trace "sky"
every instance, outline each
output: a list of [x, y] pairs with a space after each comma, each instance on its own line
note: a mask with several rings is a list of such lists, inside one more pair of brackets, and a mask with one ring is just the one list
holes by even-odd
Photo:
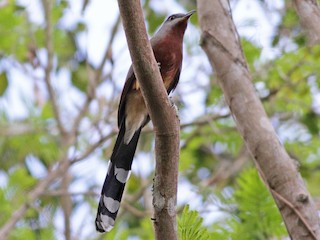
[[[83, 16], [81, 12], [82, 1], [76, 0], [70, 0], [71, 8], [66, 14], [61, 23], [66, 27], [73, 27], [78, 18], [88, 24], [88, 31], [78, 39], [80, 46], [87, 51], [89, 58], [93, 64], [98, 64], [102, 57], [109, 38], [109, 30], [113, 25], [118, 15], [117, 1], [91, 0], [87, 10]], [[261, 10], [261, 6], [256, 1], [248, 0], [242, 0], [232, 4], [233, 17], [240, 35], [248, 38], [263, 48], [261, 59], [270, 59], [280, 54], [270, 47], [270, 41], [274, 31], [274, 27], [280, 19], [278, 15], [271, 12], [267, 13]], [[203, 114], [205, 110], [203, 106], [204, 96], [201, 92], [192, 92], [192, 69], [188, 66], [204, 62], [210, 72], [211, 68], [199, 45], [192, 54], [184, 52], [188, 57], [184, 62], [178, 91], [190, 93], [184, 100], [187, 107], [185, 112], [180, 113], [182, 122], [188, 122]], [[11, 69], [10, 74], [10, 86], [6, 93], [5, 99], [0, 99], [0, 107], [10, 108], [10, 118], [17, 119], [24, 117], [27, 113], [23, 102], [32, 100], [33, 87], [30, 80], [25, 78], [24, 73]], [[70, 187], [76, 192], [86, 191], [86, 183], [103, 182], [107, 169], [107, 164], [93, 155], [80, 163], [72, 167], [71, 171], [78, 176], [78, 180]], [[118, 78], [119, 86], [123, 85], [127, 71], [131, 63], [125, 40], [124, 33], [117, 34], [114, 46], [114, 55], [119, 56], [121, 64], [115, 65], [114, 71]], [[71, 88], [68, 72], [63, 70], [57, 78], [56, 88], [61, 92], [61, 101], [67, 104], [74, 102], [81, 98], [78, 92]], [[181, 178], [178, 195], [178, 204], [189, 203], [192, 209], [200, 209], [201, 201], [196, 192], [188, 182]], [[171, 0], [153, 0], [151, 5], [155, 10], [168, 15], [179, 12], [187, 12], [182, 7]], [[154, 164], [144, 164], [154, 157], [152, 152], [148, 154], [139, 154], [136, 158], [133, 165], [133, 171], [142, 175], [147, 175], [153, 170]], [[18, 0], [21, 4], [25, 5], [30, 13], [31, 20], [39, 24], [43, 24], [43, 17], [41, 13], [39, 0]], [[84, 206], [73, 215], [74, 230], [80, 228], [78, 219], [86, 219], [92, 212], [89, 206]], [[200, 30], [195, 26], [189, 25], [185, 38], [197, 45], [200, 38]], [[218, 210], [213, 206], [209, 206], [209, 213], [203, 215], [207, 224], [220, 217]], [[40, 178], [47, 173], [36, 163], [38, 162], [31, 158], [27, 161], [33, 166], [34, 174]], [[63, 239], [62, 212], [57, 214], [55, 223], [58, 229], [58, 239]], [[269, 1], [270, 6], [277, 9], [282, 7], [283, 1]], [[197, 76], [198, 81], [205, 86], [208, 80], [206, 76]], [[109, 88], [101, 88], [99, 94], [112, 95]], [[88, 235], [92, 232], [92, 228], [84, 228], [82, 235]], [[92, 219], [87, 219], [87, 225], [92, 225]], [[74, 106], [70, 104], [70, 112], [74, 111]], [[0, 187], [3, 180], [0, 175]], [[187, 201], [193, 198], [192, 202]], [[38, 73], [40, 78], [42, 73]]]

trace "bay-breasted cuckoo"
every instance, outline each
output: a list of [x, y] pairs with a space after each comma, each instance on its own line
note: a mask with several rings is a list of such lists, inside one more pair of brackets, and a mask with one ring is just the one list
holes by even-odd
[[[121, 200], [126, 182], [129, 176], [130, 171], [141, 129], [146, 125], [150, 118], [141, 92], [139, 83], [136, 78], [131, 65], [128, 72], [120, 100], [118, 111], [118, 122], [119, 132], [110, 160], [107, 175], [102, 190], [96, 218], [96, 227], [97, 231], [102, 232], [110, 231], [114, 225], [117, 214], [119, 210]], [[150, 41], [157, 62], [158, 62], [163, 82], [168, 94], [175, 89], [178, 83], [182, 66], [183, 38], [188, 22], [189, 17], [196, 11], [192, 11], [186, 14], [175, 14], [168, 17]]]

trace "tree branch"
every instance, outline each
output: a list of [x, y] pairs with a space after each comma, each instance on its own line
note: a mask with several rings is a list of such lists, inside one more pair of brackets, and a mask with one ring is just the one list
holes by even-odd
[[155, 220], [154, 222], [156, 239], [177, 239], [176, 213], [177, 184], [179, 153], [179, 123], [174, 109], [169, 100], [156, 62], [151, 47], [146, 31], [141, 5], [139, 0], [125, 1], [127, 0], [118, 0], [119, 8], [133, 64], [134, 73], [139, 82], [146, 105], [153, 123], [155, 132], [156, 154], [156, 170], [154, 183], [153, 204], [155, 211], [154, 216]]
[[235, 161], [225, 161], [226, 163], [219, 166], [217, 170], [213, 172], [211, 176], [201, 182], [202, 187], [206, 187], [219, 184], [219, 183], [231, 178], [234, 175], [240, 171], [240, 170], [249, 159], [249, 154], [244, 145], [242, 150], [241, 148], [239, 155], [233, 160]]
[[320, 9], [318, 5], [316, 0], [293, 0], [294, 5], [300, 20], [301, 25], [305, 28], [308, 36], [309, 44], [312, 45], [319, 44], [320, 42]]
[[[265, 177], [267, 186], [272, 190], [271, 192], [281, 213], [290, 236], [294, 239], [314, 239], [315, 236], [320, 239], [319, 217], [312, 199], [307, 190], [294, 162], [288, 155], [284, 148], [279, 141], [275, 132], [267, 116], [251, 82], [251, 78], [240, 43], [240, 40], [231, 16], [231, 11], [228, 1], [222, 0], [217, 1], [207, 0], [198, 1], [198, 10], [202, 32], [201, 44], [217, 74], [228, 105], [236, 123], [237, 127], [257, 165]], [[285, 203], [277, 196], [280, 196], [288, 201], [291, 205]], [[301, 215], [292, 210], [291, 204]], [[306, 221], [308, 225], [304, 224]]]
[[74, 121], [73, 125], [73, 129], [72, 131], [75, 135], [77, 130], [82, 119], [83, 119], [87, 112], [91, 102], [93, 99], [95, 95], [95, 89], [100, 82], [102, 77], [103, 69], [108, 59], [112, 62], [112, 45], [114, 41], [115, 37], [116, 34], [120, 24], [120, 17], [119, 15], [111, 31], [111, 35], [108, 43], [102, 60], [98, 68], [95, 73], [94, 78], [90, 81], [89, 81], [86, 99], [77, 116]]
[[[65, 240], [70, 240], [72, 239], [71, 234], [71, 222], [72, 204], [72, 200], [70, 196], [71, 195], [62, 195], [60, 198], [61, 207], [63, 212], [64, 218], [64, 230]], [[68, 191], [68, 188], [71, 182], [72, 178], [72, 177], [67, 170], [66, 173], [63, 175], [60, 187], [61, 191]]]
[[10, 232], [14, 227], [17, 222], [23, 217], [29, 208], [36, 199], [46, 191], [50, 183], [60, 176], [66, 172], [70, 165], [68, 160], [67, 162], [65, 158], [64, 158], [60, 161], [59, 161], [57, 166], [55, 170], [50, 171], [50, 172], [45, 178], [40, 181], [39, 182], [35, 188], [26, 196], [26, 202], [22, 205], [14, 212], [9, 220], [4, 224], [0, 230], [0, 235], [2, 240], [8, 239], [7, 238]]
[[131, 204], [133, 203], [129, 203], [125, 201], [124, 200], [121, 204], [121, 205], [125, 210], [129, 212], [134, 216], [138, 218], [144, 218], [148, 216], [150, 216], [151, 213], [147, 211], [142, 211], [136, 208]]
[[86, 158], [91, 154], [102, 144], [107, 140], [116, 135], [117, 133], [115, 130], [107, 135], [102, 137], [96, 142], [91, 145], [79, 156], [74, 157], [71, 161], [70, 160], [71, 164], [73, 164], [82, 160]]
[[57, 101], [56, 100], [57, 98], [51, 83], [51, 73], [53, 66], [53, 28], [51, 19], [52, 5], [53, 2], [49, 0], [42, 0], [43, 9], [44, 9], [46, 27], [45, 28], [46, 54], [47, 52], [47, 63], [45, 67], [45, 82], [48, 92], [53, 111], [57, 124], [59, 130], [61, 135], [65, 135], [66, 131], [63, 126], [61, 119], [60, 112]]

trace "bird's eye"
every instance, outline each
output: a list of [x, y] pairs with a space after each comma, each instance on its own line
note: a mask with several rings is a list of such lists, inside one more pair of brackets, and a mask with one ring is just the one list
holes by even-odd
[[170, 16], [168, 20], [171, 21], [176, 18], [174, 17], [176, 16]]

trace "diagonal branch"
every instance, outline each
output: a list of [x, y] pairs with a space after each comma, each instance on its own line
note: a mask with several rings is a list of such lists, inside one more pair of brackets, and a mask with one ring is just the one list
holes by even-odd
[[7, 238], [10, 232], [14, 227], [17, 222], [25, 215], [27, 211], [35, 200], [44, 193], [51, 182], [65, 173], [68, 169], [70, 165], [70, 162], [65, 159], [67, 158], [63, 158], [63, 159], [59, 161], [57, 167], [53, 170], [49, 172], [49, 173], [44, 179], [40, 180], [36, 187], [26, 196], [26, 202], [21, 206], [14, 212], [9, 220], [4, 224], [0, 230], [0, 235], [2, 240], [8, 239]]
[[117, 132], [116, 131], [112, 131], [112, 132], [105, 136], [103, 136], [96, 142], [91, 145], [79, 156], [74, 157], [71, 161], [70, 160], [71, 164], [73, 164], [77, 162], [81, 161], [89, 156], [102, 144], [107, 140], [111, 138], [117, 134]]
[[96, 77], [96, 81], [101, 81], [101, 78], [103, 71], [104, 66], [108, 59], [109, 60], [112, 62], [113, 62], [112, 55], [112, 45], [114, 41], [115, 37], [120, 25], [121, 20], [120, 15], [119, 15], [116, 20], [112, 29], [111, 30], [111, 35], [108, 43], [106, 49], [104, 56], [97, 71]]
[[[293, 213], [294, 211], [296, 215], [298, 215], [300, 220], [305, 226], [314, 239], [316, 240], [318, 239], [308, 222], [305, 218], [300, 212], [293, 204], [280, 194], [274, 190], [270, 188], [266, 181], [266, 179], [263, 173], [259, 168], [258, 166], [258, 171], [262, 179], [267, 186], [269, 190], [272, 194], [274, 196], [279, 200], [285, 204], [292, 209]], [[300, 194], [299, 199], [303, 201], [306, 200], [305, 195], [301, 195]]]
[[93, 79], [89, 80], [88, 88], [87, 93], [86, 99], [80, 111], [76, 117], [73, 124], [73, 129], [72, 131], [75, 135], [81, 121], [85, 116], [87, 112], [91, 102], [94, 99], [95, 95], [95, 89], [102, 79], [103, 69], [105, 65], [108, 60], [112, 61], [112, 45], [114, 41], [115, 37], [120, 25], [120, 16], [118, 16], [114, 25], [111, 31], [111, 35], [108, 43], [102, 60], [94, 75]]
[[[309, 239], [320, 238], [319, 218], [313, 201], [299, 173], [295, 164], [279, 141], [274, 129], [269, 120], [252, 84], [250, 75], [240, 43], [240, 40], [230, 12], [230, 7], [228, 1], [222, 0], [217, 1], [209, 0], [200, 0], [198, 4], [202, 37], [201, 44], [218, 76], [227, 103], [233, 116], [240, 134], [241, 134], [248, 149], [255, 161], [258, 168], [265, 177], [265, 182], [269, 188], [281, 213], [289, 234], [292, 239]], [[299, 213], [292, 211], [292, 205]], [[285, 198], [287, 202], [283, 201]]]
[[316, 0], [293, 0], [294, 5], [297, 12], [298, 13], [301, 25], [304, 27], [308, 35], [309, 39], [308, 39], [310, 44], [312, 45], [319, 44], [320, 42], [320, 9], [318, 5]]

